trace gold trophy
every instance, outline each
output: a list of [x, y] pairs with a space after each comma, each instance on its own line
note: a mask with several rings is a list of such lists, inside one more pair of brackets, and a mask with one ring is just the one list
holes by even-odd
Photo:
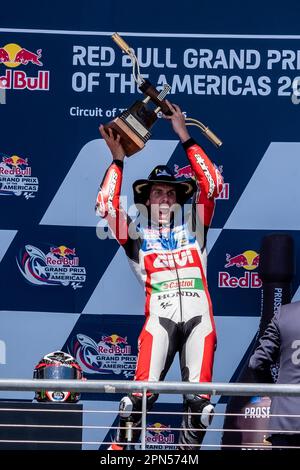
[[[146, 143], [151, 137], [150, 129], [158, 118], [158, 112], [161, 111], [166, 115], [172, 114], [172, 112], [164, 99], [171, 88], [168, 84], [165, 84], [161, 92], [160, 92], [147, 80], [140, 75], [139, 64], [134, 52], [117, 32], [111, 37], [122, 50], [122, 51], [130, 56], [133, 66], [133, 75], [138, 87], [146, 96], [142, 101], [137, 101], [131, 106], [103, 127], [107, 130], [109, 128], [113, 130], [114, 135], [119, 134], [121, 143], [128, 157], [143, 149]], [[207, 127], [199, 121], [191, 118], [186, 118], [188, 125], [195, 125], [217, 146], [223, 145], [219, 138]], [[152, 107], [148, 106], [151, 102]]]

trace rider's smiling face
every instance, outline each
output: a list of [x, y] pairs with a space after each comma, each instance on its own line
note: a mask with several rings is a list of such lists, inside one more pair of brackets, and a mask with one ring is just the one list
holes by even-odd
[[151, 218], [154, 222], [162, 224], [170, 224], [171, 206], [177, 203], [176, 190], [174, 185], [162, 183], [158, 183], [152, 185], [150, 192], [149, 198], [145, 204], [151, 209]]

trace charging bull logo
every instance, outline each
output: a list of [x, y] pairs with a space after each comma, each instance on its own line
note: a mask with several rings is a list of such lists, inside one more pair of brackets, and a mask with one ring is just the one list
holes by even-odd
[[253, 271], [258, 268], [259, 262], [259, 255], [256, 251], [252, 250], [247, 250], [242, 253], [232, 256], [230, 254], [226, 254], [226, 261], [225, 268], [243, 268], [246, 272], [244, 276], [240, 277], [232, 276], [227, 272], [219, 272], [218, 287], [224, 287], [235, 288], [239, 287], [244, 288], [261, 288], [262, 284], [257, 272], [248, 272]]
[[67, 257], [70, 259], [74, 256], [76, 255], [75, 250], [75, 248], [71, 249], [65, 246], [66, 245], [60, 245], [62, 246], [55, 247], [51, 247], [50, 249], [50, 253], [54, 255], [58, 258], [62, 258]]
[[15, 57], [14, 62], [26, 65], [30, 62], [38, 66], [42, 66], [44, 64], [39, 60], [42, 54], [42, 49], [38, 49], [35, 53], [24, 48], [21, 48]]
[[29, 62], [35, 65], [39, 66], [43, 66], [43, 64], [40, 60], [42, 53], [42, 49], [38, 49], [35, 53], [27, 49], [22, 47], [17, 44], [10, 43], [4, 46], [5, 47], [0, 47], [0, 63], [2, 63], [8, 67], [16, 67], [20, 65], [27, 65]]
[[[223, 181], [222, 175], [223, 171], [223, 166], [214, 167], [216, 168], [216, 173], [217, 183], [220, 184], [222, 183], [222, 190], [218, 196], [217, 195], [216, 199], [227, 200], [229, 199], [230, 188], [230, 184]], [[182, 167], [178, 167], [180, 166], [176, 164], [174, 166], [174, 175], [176, 179], [183, 178], [188, 179], [193, 178], [195, 177], [191, 165], [187, 165]]]
[[9, 43], [0, 48], [0, 65], [2, 64], [7, 67], [6, 74], [0, 77], [0, 88], [7, 89], [24, 89], [26, 88], [30, 90], [49, 90], [49, 82], [50, 72], [47, 70], [39, 70], [37, 76], [28, 76], [26, 72], [21, 70], [11, 70], [23, 66], [31, 65], [39, 67], [43, 67], [43, 62], [40, 60], [42, 55], [42, 49], [40, 48], [35, 51], [33, 51], [14, 43]]
[[184, 177], [184, 178], [189, 179], [193, 177], [194, 177], [194, 173], [192, 169], [191, 165], [187, 165], [183, 167], [179, 167], [176, 163], [174, 166], [174, 170], [175, 174], [174, 175], [176, 179]]
[[112, 345], [123, 344], [127, 344], [127, 337], [123, 337], [118, 335], [119, 334], [113, 334], [109, 336], [102, 336], [102, 341], [104, 341], [104, 342]]
[[7, 157], [2, 157], [2, 163], [3, 163], [12, 169], [14, 168], [17, 169], [22, 169], [22, 167], [27, 167], [28, 165], [28, 160], [27, 158], [25, 159], [21, 157], [14, 155], [15, 156]]
[[149, 425], [147, 428], [148, 432], [153, 435], [161, 434], [163, 435], [167, 435], [171, 432], [170, 427], [171, 426], [167, 426], [159, 422], [157, 422], [153, 424], [149, 424]]
[[22, 250], [16, 260], [18, 268], [21, 273], [28, 282], [37, 286], [46, 285], [51, 286], [55, 285], [70, 286], [74, 289], [82, 287], [82, 283], [86, 281], [86, 268], [79, 266], [79, 258], [75, 252], [75, 248], [70, 249], [64, 245], [56, 247], [51, 247], [49, 252], [47, 253], [32, 245], [26, 245], [24, 250]]
[[156, 422], [147, 426], [146, 444], [149, 449], [167, 449], [169, 448], [174, 450], [174, 446], [167, 447], [171, 444], [174, 444], [175, 440], [175, 435], [170, 426], [159, 422]]
[[259, 264], [259, 254], [254, 251], [250, 250], [248, 250], [240, 254], [233, 256], [229, 254], [226, 255], [226, 259], [227, 265], [226, 263], [225, 268], [235, 266], [239, 268], [242, 267], [247, 270], [253, 270], [257, 268]]
[[106, 374], [122, 375], [125, 379], [133, 376], [135, 371], [137, 356], [132, 354], [132, 348], [130, 344], [128, 344], [127, 338], [115, 333], [108, 335], [102, 335], [100, 341], [98, 342], [85, 334], [79, 333], [70, 348], [70, 352], [76, 359], [84, 371], [89, 374], [95, 374], [108, 375]]

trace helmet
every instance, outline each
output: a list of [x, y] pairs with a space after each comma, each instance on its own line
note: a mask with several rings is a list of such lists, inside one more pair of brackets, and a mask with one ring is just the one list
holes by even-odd
[[[71, 380], [69, 379], [79, 380], [83, 378], [83, 373], [81, 367], [71, 355], [61, 351], [54, 351], [44, 356], [35, 367], [33, 375], [34, 380], [35, 379]], [[40, 390], [35, 392], [35, 399], [40, 402], [45, 402], [49, 401], [54, 402], [77, 402], [80, 398], [80, 394], [76, 392], [48, 391]]]

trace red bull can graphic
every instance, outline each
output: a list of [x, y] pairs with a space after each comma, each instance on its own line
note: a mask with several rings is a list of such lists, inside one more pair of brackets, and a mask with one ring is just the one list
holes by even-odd
[[230, 254], [226, 254], [226, 264], [223, 266], [226, 268], [239, 268], [245, 269], [244, 276], [239, 277], [230, 275], [230, 273], [223, 271], [218, 273], [218, 287], [223, 288], [261, 288], [262, 283], [257, 272], [253, 272], [259, 266], [259, 255], [256, 251], [252, 250], [247, 250], [242, 253], [232, 256]]
[[[46, 253], [37, 247], [30, 245], [26, 245], [25, 250], [21, 250], [19, 255], [16, 259], [17, 265], [20, 272], [27, 281], [37, 286], [46, 285], [50, 286], [53, 285], [70, 286], [74, 289], [80, 288], [86, 280], [86, 271], [85, 267], [79, 265], [79, 257], [75, 255], [75, 249], [71, 249], [62, 244], [60, 247], [53, 248], [54, 250], [58, 249], [60, 254], [58, 255], [50, 251]], [[64, 255], [66, 251], [72, 252], [72, 254]]]
[[41, 47], [34, 52], [18, 44], [10, 43], [0, 48], [0, 65], [2, 64], [7, 67], [4, 75], [0, 75], [0, 89], [17, 89], [21, 90], [26, 89], [33, 91], [34, 90], [49, 90], [50, 74], [49, 70], [39, 70], [36, 76], [29, 76], [26, 71], [20, 70], [13, 70], [21, 66], [32, 66], [43, 67], [43, 62], [41, 61], [42, 51]]
[[38, 190], [39, 186], [38, 178], [33, 176], [32, 175], [32, 170], [28, 158], [24, 158], [16, 155], [8, 156], [0, 153], [0, 196], [16, 195], [17, 196], [23, 195], [27, 199], [34, 198]]

